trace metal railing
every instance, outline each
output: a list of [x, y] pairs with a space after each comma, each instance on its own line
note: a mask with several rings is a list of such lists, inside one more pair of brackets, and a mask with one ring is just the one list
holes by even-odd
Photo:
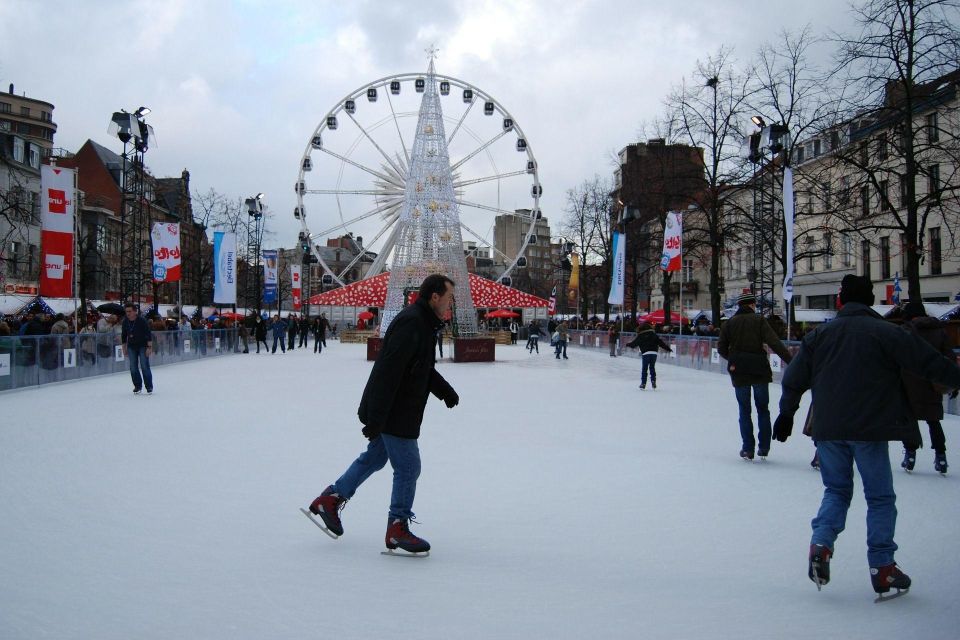
[[[34, 336], [0, 336], [0, 391], [5, 391], [95, 376], [129, 371], [129, 361], [123, 356], [119, 333], [82, 333], [78, 334], [57, 334]], [[153, 351], [150, 361], [151, 367], [239, 352], [245, 347], [236, 328], [228, 329], [153, 331]]]

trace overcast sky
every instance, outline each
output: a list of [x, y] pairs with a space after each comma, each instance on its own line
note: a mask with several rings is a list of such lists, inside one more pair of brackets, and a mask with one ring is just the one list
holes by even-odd
[[[74, 152], [89, 138], [119, 152], [122, 145], [106, 131], [112, 111], [148, 106], [159, 144], [147, 153], [147, 165], [157, 177], [178, 176], [183, 168], [190, 170], [194, 192], [211, 188], [235, 198], [262, 191], [275, 217], [270, 222], [276, 245], [294, 246], [299, 225], [291, 216], [296, 200], [293, 188], [303, 151], [319, 121], [347, 94], [383, 76], [426, 70], [426, 46], [438, 46], [437, 72], [473, 83], [509, 110], [524, 131], [537, 158], [543, 190], [542, 208], [555, 230], [562, 216], [566, 190], [597, 174], [612, 174], [611, 154], [640, 137], [641, 124], [659, 116], [667, 92], [694, 69], [696, 61], [727, 45], [744, 62], [783, 28], [798, 30], [808, 23], [815, 33], [848, 29], [852, 22], [846, 3], [835, 0], [782, 1], [685, 0], [678, 2], [638, 0], [491, 1], [481, 0], [349, 1], [209, 0], [0, 0], [0, 89], [13, 82], [17, 94], [52, 102], [58, 130], [54, 145]], [[310, 221], [314, 232], [323, 223]]]

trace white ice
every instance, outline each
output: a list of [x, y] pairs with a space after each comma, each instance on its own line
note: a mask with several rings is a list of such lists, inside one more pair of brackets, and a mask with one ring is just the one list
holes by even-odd
[[[907, 597], [875, 605], [867, 570], [863, 496], [858, 490], [832, 564], [833, 581], [820, 593], [805, 575], [810, 523], [822, 496], [819, 475], [808, 466], [814, 447], [799, 431], [761, 464], [740, 461], [735, 399], [727, 377], [670, 366], [661, 358], [658, 391], [638, 390], [639, 360], [571, 347], [569, 361], [527, 354], [521, 346], [498, 346], [496, 364], [438, 364], [462, 399], [453, 411], [431, 399], [420, 439], [423, 467], [415, 505], [418, 532], [434, 545], [429, 559], [382, 557], [391, 479], [390, 467], [369, 479], [343, 511], [345, 536], [331, 541], [298, 511], [338, 476], [365, 445], [355, 411], [370, 367], [362, 346], [333, 343], [319, 357], [304, 349], [283, 355], [240, 355], [155, 368], [155, 396], [133, 396], [127, 374], [0, 394], [0, 639], [513, 638], [956, 638], [960, 632], [958, 533], [960, 529], [960, 467], [944, 478], [933, 472], [931, 450], [922, 450], [913, 476], [899, 469], [900, 445], [890, 443], [899, 511], [897, 560], [916, 584]], [[960, 419], [946, 418], [948, 446], [958, 441]]]

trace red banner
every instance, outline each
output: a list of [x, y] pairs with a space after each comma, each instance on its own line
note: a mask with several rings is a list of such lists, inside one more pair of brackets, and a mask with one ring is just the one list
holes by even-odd
[[300, 310], [301, 308], [302, 289], [300, 265], [291, 265], [291, 285], [294, 310]]
[[48, 165], [41, 165], [41, 254], [40, 295], [51, 297], [73, 297], [74, 266], [74, 189], [75, 171]]

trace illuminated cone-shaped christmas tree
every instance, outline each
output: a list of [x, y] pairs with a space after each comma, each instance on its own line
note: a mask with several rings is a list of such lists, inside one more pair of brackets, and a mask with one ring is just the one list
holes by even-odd
[[404, 307], [407, 294], [418, 289], [425, 278], [434, 272], [446, 275], [456, 283], [455, 296], [456, 300], [454, 324], [461, 336], [477, 334], [476, 312], [472, 302], [465, 256], [463, 249], [458, 207], [455, 198], [449, 155], [433, 61], [431, 56], [424, 94], [420, 108], [403, 203], [400, 215], [396, 247], [393, 257], [381, 330], [385, 331], [399, 311]]

